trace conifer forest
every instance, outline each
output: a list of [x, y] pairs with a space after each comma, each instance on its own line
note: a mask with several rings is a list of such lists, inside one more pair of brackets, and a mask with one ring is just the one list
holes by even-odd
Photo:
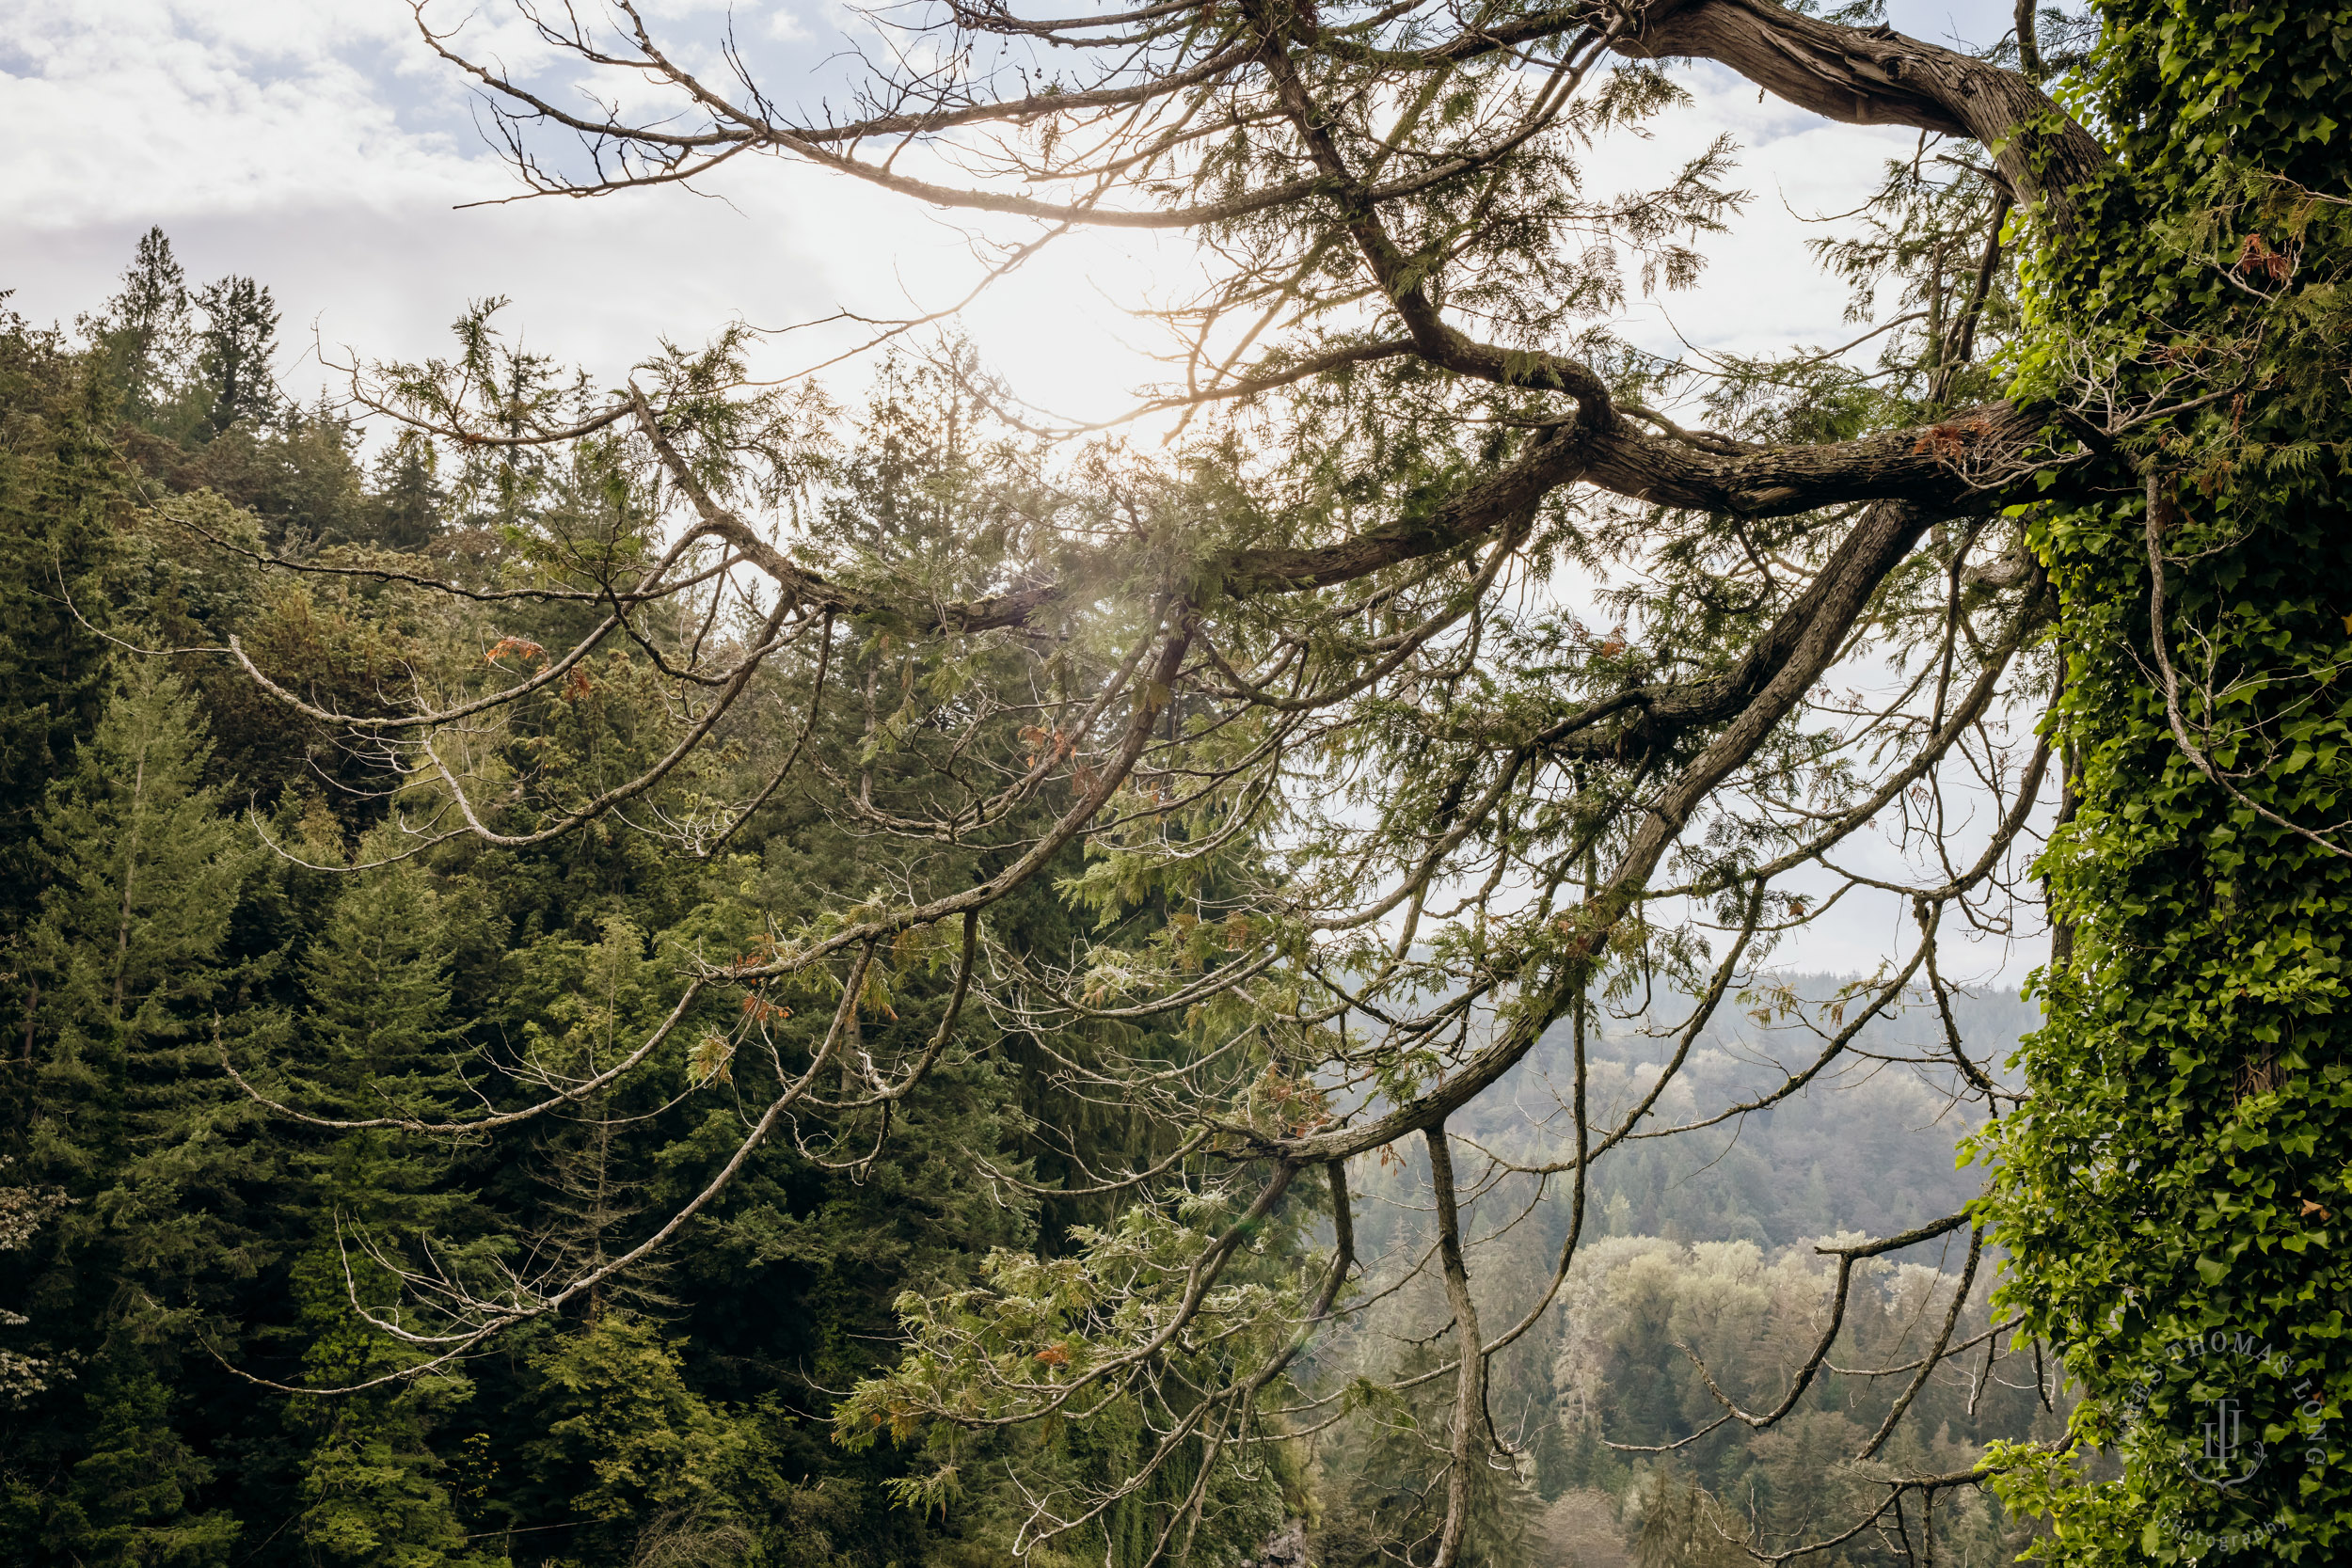
[[[405, 71], [467, 87], [502, 202], [628, 214], [670, 189], [798, 180], [921, 211], [963, 236], [970, 296], [1095, 231], [1181, 256], [1147, 289], [1098, 278], [1162, 357], [1129, 402], [1073, 410], [1026, 402], [960, 310], [825, 318], [848, 352], [787, 376], [759, 299], [714, 336], [650, 335], [617, 371], [547, 351], [532, 304], [421, 277], [455, 319], [427, 352], [310, 342], [265, 269], [206, 279], [173, 225], [146, 230], [54, 321], [0, 295], [0, 1562], [36, 1568], [1668, 1568], [2344, 1563], [2352, 1528], [2352, 6], [2338, 0], [2019, 0], [1973, 41], [1899, 31], [1878, 0], [1203, 0], [1090, 7], [925, 0], [833, 18], [846, 43], [799, 80], [761, 42], [767, 6], [397, 0]], [[1906, 148], [1809, 248], [1847, 304], [1844, 337], [1753, 355], [1641, 339], [1635, 308], [1743, 286], [1720, 260], [1768, 201], [1726, 135], [1677, 162], [1627, 154], [1728, 91]], [[886, 275], [888, 248], [846, 224], [825, 243]]]

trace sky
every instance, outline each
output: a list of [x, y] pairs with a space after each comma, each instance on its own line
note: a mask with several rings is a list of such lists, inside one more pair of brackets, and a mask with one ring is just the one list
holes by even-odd
[[[474, 297], [507, 296], [506, 323], [533, 347], [610, 378], [669, 339], [692, 344], [736, 318], [774, 328], [835, 313], [900, 316], [946, 307], [977, 279], [966, 224], [855, 182], [771, 159], [725, 175], [701, 195], [672, 187], [591, 201], [545, 199], [480, 206], [516, 194], [516, 178], [483, 138], [469, 85], [419, 41], [406, 0], [11, 0], [0, 48], [0, 286], [27, 318], [64, 321], [103, 305], [140, 233], [163, 226], [193, 281], [246, 273], [270, 285], [282, 309], [280, 383], [294, 397], [315, 397], [347, 357], [416, 358], [442, 350], [447, 326]], [[1913, 133], [1828, 124], [1704, 65], [1682, 71], [1695, 103], [1659, 120], [1657, 139], [1609, 142], [1587, 167], [1598, 185], [1639, 182], [1727, 133], [1742, 146], [1739, 182], [1755, 195], [1730, 238], [1709, 241], [1710, 269], [1696, 291], [1634, 305], [1620, 330], [1646, 347], [1750, 351], [1845, 341], [1844, 292], [1812, 269], [1802, 214], [1843, 212], [1871, 188], [1885, 159], [1910, 153]], [[960, 324], [985, 361], [1033, 404], [1073, 419], [1104, 418], [1155, 374], [1151, 337], [1125, 307], [1184, 274], [1184, 254], [1134, 236], [1083, 234], [1058, 244], [965, 311]], [[734, 27], [781, 101], [805, 101], [840, 81], [846, 10], [821, 0], [746, 4], [733, 7]], [[1842, 972], [1869, 966], [1903, 913], [1881, 896], [1836, 917], [1788, 961]], [[1893, 1], [1889, 17], [1900, 30], [1937, 41], [1996, 40], [2008, 26], [2006, 0]], [[528, 67], [542, 55], [501, 0], [436, 1], [444, 25], [466, 17], [470, 46]], [[652, 0], [647, 8], [679, 39], [715, 40], [731, 13], [713, 0]], [[817, 328], [772, 344], [762, 373], [791, 374], [846, 345], [843, 329]], [[2014, 975], [2039, 954], [1987, 955], [1994, 970]], [[863, 373], [852, 365], [828, 374], [836, 393], [852, 394]]]
[[[976, 277], [962, 219], [774, 159], [725, 174], [700, 195], [674, 188], [592, 201], [547, 199], [466, 208], [515, 195], [516, 181], [481, 136], [469, 84], [419, 42], [406, 0], [13, 0], [0, 44], [0, 135], [9, 149], [0, 216], [0, 285], [29, 318], [68, 320], [101, 304], [141, 231], [161, 224], [194, 279], [246, 273], [271, 284], [283, 309], [286, 389], [307, 396], [328, 373], [299, 356], [315, 342], [392, 359], [428, 354], [470, 297], [511, 298], [507, 319], [538, 347], [609, 375], [636, 361], [664, 335], [692, 342], [737, 317], [771, 328], [834, 313], [901, 316], [952, 303]], [[1661, 121], [1658, 140], [1608, 143], [1590, 172], [1602, 184], [1641, 179], [1728, 131], [1744, 148], [1740, 180], [1756, 196], [1699, 291], [1636, 307], [1626, 329], [1645, 343], [1739, 349], [1841, 341], [1842, 293], [1810, 267], [1797, 214], [1842, 211], [1914, 137], [1901, 131], [1829, 125], [1703, 66], [1686, 72], [1698, 102]], [[1182, 276], [1183, 260], [1134, 236], [1089, 234], [1057, 245], [963, 316], [982, 356], [1033, 401], [1075, 417], [1100, 417], [1152, 374], [1152, 339], [1123, 309], [1152, 286]], [[838, 83], [847, 13], [821, 0], [736, 7], [733, 22], [787, 103]], [[543, 56], [500, 0], [437, 0], [432, 15], [465, 25], [471, 45], [525, 66]], [[1999, 36], [2005, 6], [1897, 3], [1893, 19], [1921, 37]], [[657, 0], [651, 8], [682, 40], [715, 40], [729, 12], [710, 0]], [[819, 331], [780, 344], [771, 374], [813, 365], [847, 338]]]

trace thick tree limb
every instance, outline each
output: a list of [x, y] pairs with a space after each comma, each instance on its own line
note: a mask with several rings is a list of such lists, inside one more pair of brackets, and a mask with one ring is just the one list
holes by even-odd
[[1895, 32], [1891, 27], [1855, 28], [1803, 16], [1764, 0], [1649, 0], [1639, 12], [1639, 25], [1614, 46], [1630, 57], [1712, 59], [1796, 105], [1843, 123], [1901, 125], [1977, 140], [1988, 148], [2020, 204], [2039, 203], [2045, 220], [2062, 229], [2072, 225], [2071, 193], [2107, 165], [2106, 150], [2031, 81], [2018, 72]]

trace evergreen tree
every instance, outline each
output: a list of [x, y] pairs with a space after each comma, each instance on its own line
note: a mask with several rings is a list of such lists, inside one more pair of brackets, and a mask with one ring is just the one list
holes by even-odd
[[[1359, 1415], [1324, 1452], [1322, 1494], [1327, 1513], [1318, 1534], [1316, 1560], [1327, 1568], [1368, 1568], [1376, 1563], [1426, 1560], [1445, 1515], [1450, 1463], [1445, 1426], [1450, 1390], [1443, 1384], [1425, 1380], [1403, 1395], [1384, 1397]], [[1514, 1473], [1487, 1463], [1473, 1472], [1469, 1515], [1457, 1560], [1464, 1568], [1519, 1568], [1528, 1561], [1537, 1498]], [[1408, 1345], [1389, 1373], [1399, 1381], [1428, 1372], [1439, 1359], [1426, 1341]]]
[[[348, 883], [299, 968], [308, 1004], [301, 1025], [310, 1046], [296, 1068], [301, 1087], [325, 1114], [350, 1118], [456, 1115], [461, 1083], [452, 1052], [461, 1034], [452, 1023], [440, 899], [422, 871], [399, 865]], [[449, 1175], [449, 1146], [385, 1129], [347, 1131], [302, 1159], [321, 1206], [363, 1226], [390, 1222], [411, 1227], [440, 1225], [450, 1210], [446, 1200], [422, 1211], [418, 1205]]]
[[195, 353], [196, 330], [185, 276], [164, 231], [156, 226], [141, 237], [119, 290], [94, 325], [94, 337], [107, 356], [109, 371], [120, 393], [122, 418], [152, 429], [176, 402]]
[[1751, 1560], [1735, 1539], [1727, 1537], [1713, 1513], [1711, 1501], [1694, 1481], [1662, 1466], [1652, 1476], [1633, 1555], [1637, 1568], [1735, 1568]]
[[[295, 1087], [307, 1105], [341, 1118], [458, 1115], [461, 1084], [451, 1054], [460, 1034], [449, 1022], [448, 958], [438, 899], [422, 871], [400, 865], [348, 884], [300, 967], [307, 999]], [[310, 1235], [293, 1273], [306, 1382], [327, 1388], [364, 1384], [423, 1362], [425, 1354], [383, 1334], [355, 1310], [354, 1293], [372, 1314], [398, 1311], [398, 1283], [377, 1257], [414, 1253], [420, 1237], [436, 1241], [445, 1260], [450, 1234], [463, 1227], [469, 1200], [447, 1143], [384, 1128], [343, 1130], [303, 1150], [293, 1163], [310, 1186]], [[319, 1561], [423, 1568], [490, 1560], [470, 1553], [431, 1433], [472, 1391], [467, 1378], [438, 1371], [353, 1395], [294, 1402], [286, 1415], [302, 1443], [296, 1528], [305, 1545]]]
[[1532, 1454], [1534, 1464], [1534, 1488], [1537, 1496], [1546, 1503], [1553, 1502], [1575, 1482], [1575, 1456], [1560, 1421], [1554, 1415], [1547, 1414], [1536, 1432], [1532, 1447]]
[[241, 982], [253, 976], [229, 951], [231, 919], [255, 862], [202, 778], [208, 748], [183, 686], [151, 661], [127, 667], [101, 721], [46, 809], [42, 846], [56, 874], [25, 945], [42, 991], [30, 1022], [40, 1052], [26, 1138], [30, 1172], [72, 1197], [34, 1268], [26, 1306], [84, 1365], [78, 1382], [48, 1396], [39, 1435], [9, 1478], [11, 1560], [117, 1564], [220, 1561], [240, 1530], [236, 1519], [195, 1497], [215, 1468], [181, 1431], [189, 1410], [183, 1363], [195, 1338], [230, 1306], [235, 1285], [264, 1260], [249, 1203], [272, 1172], [268, 1154], [249, 1139], [254, 1113], [220, 1072], [214, 1037], [227, 1019], [250, 1030]]
[[438, 479], [435, 453], [431, 444], [412, 432], [405, 432], [378, 455], [373, 472], [373, 514], [365, 530], [367, 536], [389, 548], [407, 552], [422, 551], [441, 531], [445, 492]]
[[278, 406], [268, 398], [253, 418], [240, 418], [195, 453], [176, 463], [172, 480], [177, 488], [210, 488], [259, 516], [272, 540], [301, 539], [326, 542], [357, 537], [367, 531], [374, 506], [366, 493], [365, 475], [357, 454], [359, 432], [323, 400], [313, 407]]
[[774, 1410], [731, 1411], [695, 1393], [685, 1382], [679, 1350], [642, 1316], [618, 1308], [600, 1313], [585, 1329], [559, 1329], [529, 1361], [535, 1390], [534, 1424], [543, 1434], [525, 1445], [520, 1459], [555, 1516], [576, 1522], [572, 1550], [591, 1560], [720, 1565], [756, 1560], [765, 1515], [791, 1491], [775, 1467]]
[[247, 276], [229, 276], [202, 288], [195, 297], [207, 317], [199, 335], [199, 373], [209, 399], [206, 422], [215, 436], [242, 420], [265, 420], [276, 410], [278, 399], [271, 367], [278, 313], [270, 290]]
[[[287, 1424], [302, 1442], [294, 1530], [312, 1561], [385, 1568], [458, 1568], [499, 1560], [498, 1555], [473, 1551], [431, 1435], [473, 1391], [469, 1378], [438, 1370], [360, 1392], [292, 1402]], [[302, 1329], [313, 1335], [302, 1360], [307, 1380], [322, 1387], [351, 1387], [417, 1365], [423, 1357], [358, 1317], [349, 1294], [356, 1283], [372, 1309], [393, 1309], [397, 1296], [379, 1268], [328, 1247], [316, 1245], [296, 1263], [292, 1276]], [[346, 1279], [345, 1261], [354, 1261], [356, 1279]]]
[[[532, 1067], [550, 1083], [578, 1082], [608, 1068], [665, 1010], [661, 984], [668, 976], [645, 958], [644, 931], [624, 916], [610, 915], [598, 922], [599, 940], [589, 944], [553, 937], [535, 945], [528, 959], [533, 982], [550, 993], [543, 1018], [525, 1024], [524, 1037]], [[535, 1246], [550, 1266], [565, 1274], [595, 1272], [634, 1243], [629, 1225], [646, 1207], [641, 1162], [646, 1150], [624, 1130], [631, 1106], [620, 1105], [612, 1091], [601, 1091], [581, 1101], [577, 1117], [543, 1132], [535, 1163], [543, 1192], [541, 1207], [547, 1225]], [[661, 1267], [642, 1269], [592, 1290], [587, 1307], [592, 1319], [615, 1301], [658, 1310], [676, 1305], [656, 1288]]]
[[[122, 470], [103, 434], [112, 416], [105, 388], [87, 362], [72, 355], [56, 333], [35, 330], [13, 313], [0, 314], [0, 965], [12, 1023], [22, 1023], [37, 1002], [21, 962], [9, 957], [46, 881], [35, 837], [39, 813], [52, 782], [71, 767], [76, 740], [95, 723], [103, 701], [103, 643], [81, 617], [103, 615], [103, 576], [123, 492]], [[28, 1058], [32, 1037], [20, 1033], [12, 1055]]]

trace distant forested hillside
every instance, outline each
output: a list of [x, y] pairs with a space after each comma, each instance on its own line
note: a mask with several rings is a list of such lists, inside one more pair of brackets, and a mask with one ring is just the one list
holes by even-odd
[[[1965, 1471], [1988, 1440], [2054, 1437], [2070, 1404], [2056, 1373], [1991, 1331], [1995, 1259], [1985, 1258], [1954, 1307], [1969, 1248], [1964, 1229], [1854, 1264], [1843, 1328], [1788, 1420], [1761, 1433], [1727, 1417], [1721, 1394], [1753, 1415], [1775, 1408], [1817, 1350], [1837, 1291], [1837, 1259], [1818, 1250], [1900, 1233], [1959, 1211], [1983, 1189], [1983, 1172], [1959, 1164], [1956, 1147], [1979, 1122], [1951, 1110], [1943, 1016], [1919, 1000], [1863, 1025], [1840, 1073], [1703, 1134], [1621, 1145], [1594, 1166], [1584, 1242], [1549, 1309], [1496, 1363], [1488, 1407], [1524, 1460], [1517, 1473], [1494, 1476], [1470, 1549], [1479, 1562], [1605, 1568], [1729, 1568], [1753, 1561], [1739, 1541], [1783, 1552], [1843, 1531], [1883, 1496], [1875, 1478]], [[1482, 1323], [1515, 1323], [1544, 1299], [1572, 1216], [1562, 1166], [1572, 1161], [1573, 1036], [1554, 1029], [1462, 1135], [1486, 1155], [1472, 1212]], [[1853, 978], [1784, 973], [1754, 976], [1743, 1002], [1690, 1040], [1690, 1055], [1643, 1126], [1664, 1128], [1711, 1117], [1779, 1086], [1846, 1022]], [[1359, 1224], [1373, 1305], [1319, 1359], [1327, 1372], [1412, 1376], [1438, 1364], [1428, 1348], [1448, 1309], [1430, 1279], [1406, 1276], [1432, 1246], [1425, 1163], [1407, 1151], [1362, 1176], [1375, 1217]], [[1420, 1504], [1410, 1483], [1430, 1474], [1428, 1456], [1375, 1419], [1321, 1449], [1326, 1563], [1372, 1563], [1375, 1542]], [[1645, 1097], [1679, 1039], [1690, 999], [1661, 992], [1587, 1030], [1589, 1111], [1599, 1125], [1613, 1125]], [[1935, 1516], [1867, 1532], [1808, 1560], [1852, 1566], [1915, 1562], [1931, 1529], [1938, 1561], [2008, 1561], [2033, 1530], [1972, 1494], [1946, 1497]], [[1957, 997], [1950, 1022], [1978, 1056], [2009, 1046], [2039, 1022], [2035, 1007], [2010, 994]], [[1968, 1349], [1910, 1390], [1919, 1361], [1949, 1323], [1948, 1343]], [[1899, 1404], [1909, 1419], [1881, 1434]]]
[[[1888, 1235], [1954, 1212], [1983, 1189], [1982, 1172], [1959, 1166], [1953, 1147], [1980, 1123], [1981, 1106], [1954, 1102], [1940, 1016], [1931, 1003], [1915, 995], [1893, 1017], [1874, 1017], [1861, 1028], [1852, 1056], [1795, 1094], [1695, 1137], [1630, 1144], [1596, 1167], [1592, 1196], [1603, 1233], [1656, 1236], [1685, 1242], [1747, 1240], [1768, 1249], [1841, 1230]], [[1748, 1007], [1723, 1009], [1692, 1043], [1690, 1054], [1653, 1114], [1653, 1122], [1684, 1123], [1769, 1093], [1825, 1045], [1837, 998], [1854, 994], [1856, 978], [1790, 973], [1761, 979], [1750, 989]], [[1610, 1018], [1590, 1034], [1593, 1104], [1602, 1120], [1613, 1121], [1646, 1090], [1679, 1042], [1673, 1029], [1690, 1007], [1689, 999], [1661, 994], [1636, 1018]], [[2001, 1053], [2039, 1023], [2039, 1010], [2014, 993], [1979, 990], [1956, 998], [1952, 1020], [1975, 1052]], [[1535, 1110], [1572, 1077], [1567, 1029], [1556, 1026], [1518, 1069], [1510, 1103]], [[1529, 1156], [1560, 1144], [1533, 1130], [1523, 1135]], [[1487, 1132], [1510, 1140], [1506, 1117], [1493, 1115]]]

